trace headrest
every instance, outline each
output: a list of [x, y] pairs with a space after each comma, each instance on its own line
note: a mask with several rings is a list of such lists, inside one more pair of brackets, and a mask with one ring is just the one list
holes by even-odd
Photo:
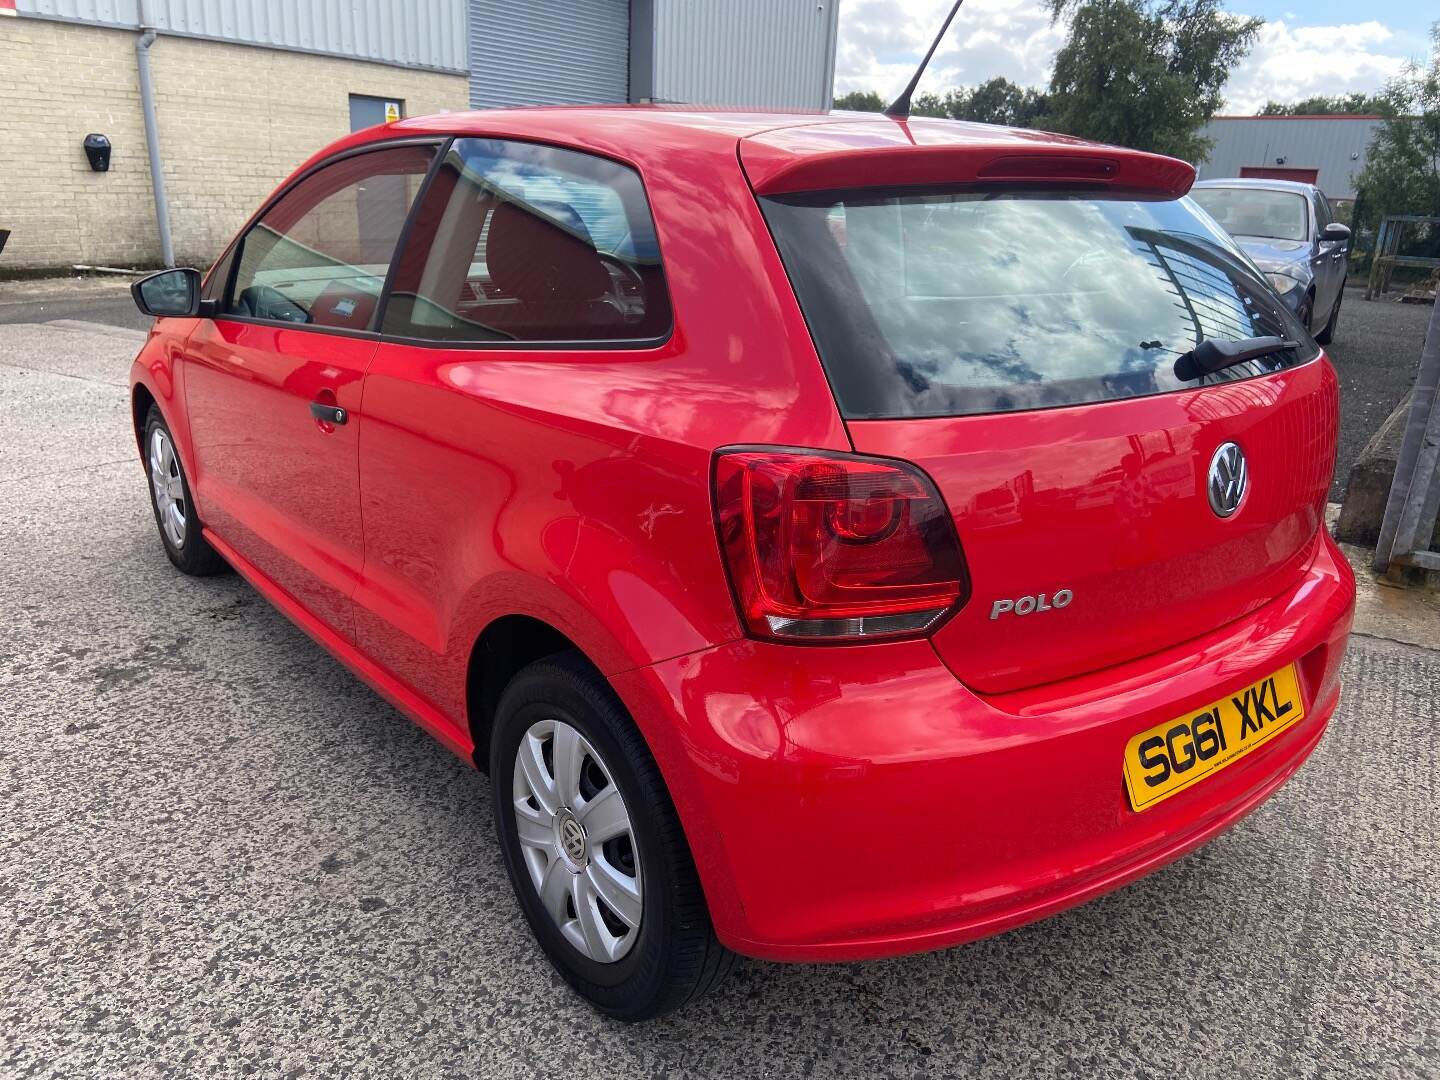
[[585, 228], [573, 209], [558, 203], [556, 217], [569, 220], [564, 224], [512, 202], [502, 202], [492, 211], [484, 260], [492, 282], [506, 293], [526, 301], [588, 301], [606, 294], [611, 279]]

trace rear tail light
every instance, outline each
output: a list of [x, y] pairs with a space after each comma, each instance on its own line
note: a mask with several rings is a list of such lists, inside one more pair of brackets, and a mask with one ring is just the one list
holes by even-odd
[[776, 640], [836, 641], [922, 635], [932, 630], [969, 597], [965, 563], [948, 509], [927, 476], [904, 462], [822, 452], [744, 449], [723, 451], [717, 456], [714, 481], [720, 543], [742, 621], [751, 636]]

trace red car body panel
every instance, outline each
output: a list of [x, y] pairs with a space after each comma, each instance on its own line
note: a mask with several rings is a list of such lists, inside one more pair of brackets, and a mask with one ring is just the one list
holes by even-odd
[[[814, 649], [799, 663], [793, 646], [745, 641], [612, 678], [658, 756], [687, 828], [722, 940], [742, 953], [784, 960], [851, 960], [951, 945], [1016, 926], [1097, 895], [1168, 862], [1239, 819], [1296, 769], [1317, 742], [1337, 702], [1339, 665], [1351, 620], [1354, 576], [1326, 535], [1311, 565], [1281, 594], [1251, 615], [1188, 643], [1113, 668], [1011, 695], [979, 696], [955, 680], [927, 642]], [[1122, 753], [1129, 737], [1237, 689], [1298, 660], [1307, 701], [1307, 717], [1270, 744], [1144, 814], [1129, 810], [1121, 778]]]
[[187, 409], [189, 413], [194, 492], [206, 525], [246, 552], [248, 560], [347, 640], [354, 638], [353, 595], [365, 559], [356, 471], [360, 424], [321, 428], [308, 411], [310, 401], [323, 401], [360, 413], [363, 377], [376, 348], [375, 341], [314, 333], [301, 329], [251, 324], [222, 319], [199, 321], [185, 343]]
[[[1338, 437], [1338, 388], [1333, 367], [1324, 360], [1234, 384], [1069, 408], [970, 417], [850, 423], [856, 451], [910, 459], [932, 475], [954, 514], [976, 591], [971, 601], [935, 634], [936, 649], [961, 679], [981, 692], [996, 693], [1073, 676], [1196, 637], [1263, 604], [1310, 562], [1321, 527]], [[1267, 477], [1233, 518], [1219, 519], [1206, 504], [1205, 475], [1216, 448], [1231, 439], [1242, 443], [1254, 473]], [[1064, 610], [992, 617], [995, 601], [1064, 590], [1081, 599]]]
[[[964, 419], [844, 422], [754, 193], [860, 183], [997, 177], [1006, 182], [1082, 180], [1177, 193], [1194, 175], [1183, 163], [1031, 132], [795, 114], [689, 113], [662, 109], [543, 109], [422, 118], [355, 134], [319, 153], [296, 174], [342, 150], [399, 138], [473, 135], [547, 142], [620, 160], [643, 177], [675, 314], [670, 338], [652, 348], [453, 348], [218, 319], [160, 319], [132, 369], [132, 382], [166, 414], [211, 542], [266, 598], [452, 750], [473, 760], [467, 677], [477, 639], [500, 617], [526, 615], [563, 633], [610, 680], [649, 743], [679, 811], [721, 940], [743, 953], [786, 959], [852, 959], [943, 946], [1015, 926], [1114, 887], [1200, 844], [1262, 800], [1302, 763], [1334, 710], [1354, 581], [1320, 524], [1335, 442], [1335, 378], [1325, 358], [1265, 378], [1108, 404]], [[766, 644], [743, 636], [717, 542], [710, 478], [715, 450], [745, 443], [903, 457], [927, 471], [949, 503], [975, 594], [932, 638], [846, 646]], [[1223, 772], [1139, 815], [1127, 807], [1120, 757], [1129, 737], [1294, 662], [1300, 663], [1306, 719]], [[1252, 525], [1206, 517], [1201, 479], [1215, 444], [1242, 436], [1266, 485], [1252, 492]], [[1063, 618], [988, 619], [993, 598], [1049, 587], [1075, 590]], [[305, 408], [318, 398], [349, 410], [345, 427], [321, 424]]]

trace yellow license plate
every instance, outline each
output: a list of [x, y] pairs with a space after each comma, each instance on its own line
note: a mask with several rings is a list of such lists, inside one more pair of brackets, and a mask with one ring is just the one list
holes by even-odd
[[1142, 811], [1191, 786], [1264, 744], [1304, 716], [1304, 703], [1293, 664], [1203, 709], [1136, 734], [1126, 745], [1123, 773], [1130, 802], [1135, 811]]

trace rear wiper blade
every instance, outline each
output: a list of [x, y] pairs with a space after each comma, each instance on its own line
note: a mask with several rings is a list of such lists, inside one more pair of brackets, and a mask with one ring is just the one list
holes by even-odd
[[1298, 347], [1300, 343], [1275, 336], [1263, 336], [1233, 340], [1206, 338], [1189, 351], [1181, 354], [1175, 361], [1174, 371], [1178, 380], [1187, 381], [1211, 374], [1240, 363]]

